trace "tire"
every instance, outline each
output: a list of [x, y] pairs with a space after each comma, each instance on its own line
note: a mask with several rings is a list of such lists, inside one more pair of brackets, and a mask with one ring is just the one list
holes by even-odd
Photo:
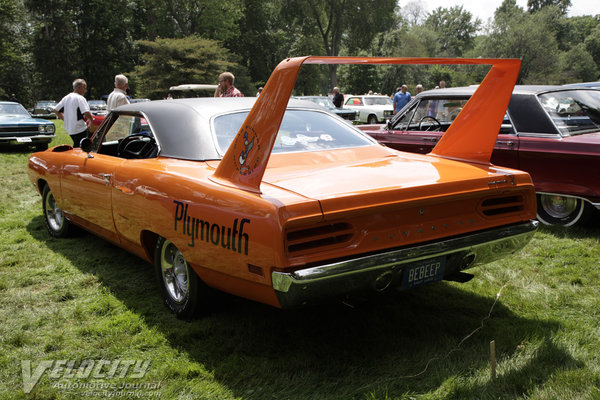
[[166, 305], [179, 319], [189, 320], [193, 318], [200, 310], [202, 294], [205, 294], [208, 288], [204, 284], [189, 265], [182, 254], [173, 243], [163, 237], [159, 237], [156, 244], [154, 257], [156, 278], [158, 283]]
[[368, 124], [377, 124], [378, 122], [377, 116], [375, 115], [369, 115], [367, 121]]
[[537, 194], [537, 217], [540, 222], [547, 225], [561, 225], [566, 227], [585, 222], [589, 216], [589, 211], [584, 200], [579, 198], [563, 196], [554, 194]]
[[65, 217], [63, 212], [56, 203], [53, 195], [48, 185], [46, 185], [43, 190], [42, 197], [42, 204], [45, 223], [48, 231], [50, 235], [56, 238], [63, 238], [71, 235], [73, 227], [69, 221]]

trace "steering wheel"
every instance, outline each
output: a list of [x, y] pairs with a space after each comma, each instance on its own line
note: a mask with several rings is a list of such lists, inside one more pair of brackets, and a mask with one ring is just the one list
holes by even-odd
[[[422, 117], [419, 123], [418, 127], [419, 131], [440, 131], [441, 129], [441, 123], [436, 118], [432, 116], [427, 115], [423, 117]], [[423, 123], [425, 120], [429, 120], [433, 121], [433, 124], [428, 124], [427, 129], [423, 129]]]
[[142, 133], [136, 133], [122, 139], [118, 146], [117, 153], [119, 155], [126, 158], [148, 158], [152, 153], [156, 147], [156, 142], [154, 138]]

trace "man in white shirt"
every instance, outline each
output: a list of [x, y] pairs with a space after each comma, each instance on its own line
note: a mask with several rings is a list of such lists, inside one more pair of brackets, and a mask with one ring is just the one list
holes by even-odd
[[73, 83], [73, 91], [61, 99], [61, 101], [55, 106], [53, 110], [57, 117], [64, 120], [64, 126], [66, 131], [71, 137], [73, 141], [73, 147], [80, 147], [80, 143], [83, 138], [89, 137], [91, 133], [87, 127], [93, 122], [93, 116], [90, 111], [87, 101], [83, 96], [87, 90], [87, 85], [84, 79], [76, 79]]
[[126, 76], [122, 74], [117, 74], [115, 78], [114, 84], [115, 88], [109, 96], [107, 100], [107, 110], [110, 111], [122, 105], [130, 103], [125, 92], [127, 88], [128, 84], [128, 80]]

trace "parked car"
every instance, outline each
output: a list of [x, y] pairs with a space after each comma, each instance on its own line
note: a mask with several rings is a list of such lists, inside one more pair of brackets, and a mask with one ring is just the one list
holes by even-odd
[[55, 127], [53, 123], [47, 120], [38, 119], [34, 119], [21, 104], [12, 102], [0, 102], [0, 145], [12, 145], [14, 144], [35, 146], [36, 149], [41, 150], [47, 149], [49, 144], [55, 136]]
[[213, 97], [218, 85], [214, 84], [180, 84], [182, 85], [172, 86], [168, 89], [173, 98], [183, 98], [206, 97]]
[[95, 116], [103, 116], [107, 115], [107, 105], [106, 101], [102, 100], [89, 100], [88, 103], [90, 110], [91, 113]]
[[355, 110], [357, 113], [357, 118], [359, 122], [373, 124], [382, 123], [392, 118], [393, 114], [393, 102], [388, 96], [380, 95], [350, 95], [345, 97], [344, 108]]
[[350, 121], [355, 121], [357, 112], [353, 110], [335, 107], [332, 100], [326, 96], [296, 96], [297, 99], [307, 100], [319, 105], [332, 112], [344, 119]]
[[[544, 223], [568, 226], [585, 221], [587, 216], [600, 207], [600, 103], [600, 91], [581, 88], [572, 88], [561, 86], [516, 86], [497, 138], [491, 161], [496, 165], [522, 169], [530, 173], [538, 194], [538, 219]], [[425, 154], [430, 152], [475, 91], [477, 87], [461, 87], [426, 91], [420, 94], [391, 120], [388, 126], [365, 128], [365, 132], [389, 147], [400, 150]]]
[[[208, 98], [164, 100], [126, 105], [112, 111], [90, 139], [84, 139], [80, 148], [63, 145], [31, 155], [28, 166], [30, 180], [42, 196], [42, 209], [48, 231], [53, 237], [65, 237], [76, 224], [153, 263], [164, 301], [179, 317], [189, 317], [206, 304], [207, 286], [278, 307], [289, 308], [333, 298], [343, 298], [364, 290], [408, 289], [444, 279], [464, 282], [473, 276], [461, 271], [511, 254], [526, 244], [536, 231], [534, 189], [528, 173], [489, 165], [493, 144], [482, 144], [477, 126], [496, 116], [501, 118], [519, 69], [520, 60], [444, 59], [445, 63], [494, 63], [476, 98], [484, 100], [472, 107], [472, 120], [458, 125], [458, 134], [439, 144], [435, 155], [419, 155], [388, 149], [343, 120], [311, 102], [289, 99], [302, 63], [362, 63], [369, 62], [404, 63], [411, 59], [302, 57], [283, 60], [273, 72], [259, 98]], [[464, 161], [455, 160], [457, 143], [460, 147]]]
[[583, 82], [579, 83], [577, 83], [567, 84], [563, 86], [576, 87], [587, 88], [596, 89], [600, 89], [600, 82]]
[[34, 108], [29, 110], [30, 115], [35, 118], [54, 119], [56, 118], [56, 115], [53, 111], [54, 107], [56, 106], [57, 102], [53, 100], [43, 100], [36, 102]]

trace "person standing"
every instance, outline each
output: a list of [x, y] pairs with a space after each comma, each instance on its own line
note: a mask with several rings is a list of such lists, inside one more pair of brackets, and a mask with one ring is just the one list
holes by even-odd
[[127, 97], [126, 90], [128, 86], [128, 79], [124, 74], [119, 74], [115, 76], [114, 85], [115, 89], [109, 94], [107, 101], [107, 110], [110, 111], [122, 105], [129, 104], [131, 103]]
[[215, 97], [243, 97], [243, 95], [234, 85], [234, 80], [235, 78], [233, 74], [229, 72], [224, 72], [219, 75], [219, 83], [218, 87], [215, 92]]
[[411, 94], [407, 90], [407, 85], [403, 84], [405, 85], [402, 85], [400, 91], [397, 92], [394, 96], [393, 100], [394, 114], [401, 110], [411, 99]]
[[344, 98], [343, 94], [341, 94], [338, 87], [334, 87], [333, 90], [333, 98], [332, 100], [336, 108], [342, 108], [342, 103], [343, 105]]
[[7, 100], [11, 102], [19, 103], [18, 99], [17, 99], [15, 94], [14, 93], [10, 95], [12, 96]]
[[66, 132], [70, 135], [73, 142], [73, 147], [80, 147], [80, 143], [83, 138], [89, 137], [91, 133], [87, 127], [92, 123], [93, 119], [87, 100], [83, 96], [87, 90], [87, 85], [85, 80], [80, 78], [73, 81], [73, 91], [61, 99], [59, 103], [55, 106], [53, 110], [57, 117], [63, 120]]

